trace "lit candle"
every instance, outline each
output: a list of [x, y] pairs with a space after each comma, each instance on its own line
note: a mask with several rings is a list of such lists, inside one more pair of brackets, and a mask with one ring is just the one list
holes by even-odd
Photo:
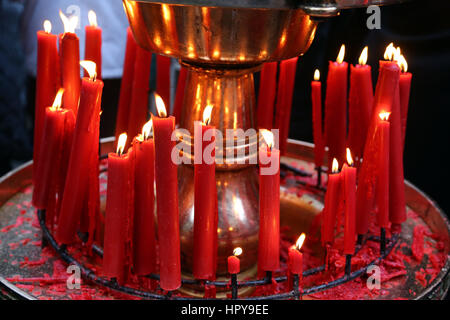
[[257, 127], [260, 129], [272, 129], [273, 125], [274, 104], [276, 96], [276, 83], [277, 69], [278, 62], [268, 62], [264, 63], [260, 74], [260, 82], [258, 94], [257, 109]]
[[[96, 172], [93, 166], [98, 167], [98, 161], [94, 164], [92, 153], [98, 153], [98, 132], [99, 126], [102, 91], [104, 86], [101, 80], [96, 79], [95, 63], [82, 61], [82, 64], [88, 71], [90, 78], [83, 78], [82, 82], [80, 98], [80, 105], [76, 123], [68, 167], [63, 197], [62, 198], [61, 209], [58, 228], [56, 236], [59, 241], [65, 244], [69, 244], [73, 242], [83, 214], [83, 209], [88, 207], [89, 184], [92, 182], [92, 177], [91, 172]], [[81, 227], [85, 229], [86, 223]]]
[[280, 130], [279, 137], [281, 154], [285, 154], [287, 146], [287, 141], [289, 133], [291, 109], [295, 82], [296, 67], [297, 65], [298, 57], [280, 61], [280, 73], [279, 78], [275, 112], [275, 125], [274, 127]]
[[65, 90], [65, 93], [63, 99], [63, 106], [64, 108], [73, 110], [74, 114], [77, 115], [79, 105], [80, 93], [80, 74], [79, 63], [80, 59], [79, 48], [79, 40], [75, 32], [76, 25], [78, 24], [78, 17], [75, 15], [69, 18], [68, 18], [60, 11], [59, 13], [64, 25], [64, 33], [60, 37], [60, 53], [61, 71], [62, 85]]
[[407, 62], [403, 55], [400, 55], [399, 61], [398, 61], [401, 71], [399, 82], [400, 96], [400, 106], [402, 126], [402, 144], [404, 149], [406, 131], [408, 110], [409, 108], [410, 89], [411, 85], [412, 75], [411, 73], [407, 72], [408, 68]]
[[134, 73], [136, 56], [137, 46], [130, 27], [127, 27], [127, 36], [125, 56], [121, 86], [119, 98], [118, 108], [116, 120], [116, 124], [115, 133], [116, 141], [121, 133], [128, 130], [128, 120], [130, 108], [133, 83], [133, 77]]
[[217, 227], [215, 224], [217, 212], [216, 209], [216, 199], [217, 201], [215, 174], [215, 127], [210, 125], [212, 106], [207, 106], [203, 113], [203, 122], [196, 121], [194, 124], [194, 155], [195, 159], [194, 166], [194, 255], [193, 274], [196, 279], [210, 279], [215, 277], [216, 266], [215, 265], [216, 260], [215, 257], [217, 249], [215, 246], [217, 234]]
[[328, 182], [327, 189], [325, 197], [325, 203], [322, 215], [323, 215], [322, 230], [322, 245], [330, 244], [334, 242], [334, 234], [336, 223], [336, 219], [339, 206], [339, 199], [341, 183], [342, 178], [339, 172], [339, 166], [338, 162], [336, 158], [334, 158], [332, 164], [332, 170], [328, 177]]
[[368, 47], [366, 46], [363, 50], [359, 59], [359, 64], [350, 66], [350, 82], [349, 105], [349, 121], [348, 144], [354, 155], [356, 160], [360, 160], [362, 157], [371, 115], [372, 115], [373, 101], [373, 91], [371, 71], [371, 67], [366, 64], [368, 56]]
[[328, 156], [329, 162], [328, 160], [329, 165], [334, 157], [340, 162], [344, 162], [345, 156], [345, 150], [347, 127], [347, 80], [348, 64], [344, 61], [345, 49], [345, 45], [342, 45], [335, 63], [330, 60], [328, 72], [325, 105], [325, 135], [326, 143], [329, 148]]
[[347, 163], [344, 164], [342, 171], [344, 187], [345, 216], [344, 229], [344, 254], [349, 255], [354, 254], [355, 248], [355, 204], [356, 182], [356, 168], [353, 167], [354, 163], [353, 159], [351, 155], [350, 149], [347, 148]]
[[367, 233], [369, 224], [369, 214], [372, 209], [374, 201], [374, 195], [376, 164], [377, 144], [376, 125], [379, 113], [383, 112], [391, 112], [398, 83], [400, 70], [397, 64], [385, 63], [380, 63], [380, 70], [374, 98], [374, 107], [369, 128], [367, 132], [367, 137], [364, 149], [363, 160], [361, 167], [358, 174], [358, 184], [356, 196], [356, 212], [358, 212], [356, 219], [356, 228], [358, 235], [363, 235]]
[[152, 115], [154, 135], [155, 153], [155, 173], [157, 205], [158, 230], [159, 248], [160, 272], [160, 285], [162, 289], [169, 291], [178, 289], [181, 284], [180, 249], [178, 199], [177, 167], [171, 158], [172, 151], [175, 147], [175, 141], [172, 141], [171, 137], [175, 127], [175, 118], [171, 116], [167, 117], [167, 112], [163, 101], [160, 96], [156, 94], [156, 104], [159, 116]]
[[288, 253], [288, 267], [290, 279], [289, 283], [291, 291], [293, 283], [291, 279], [292, 279], [292, 275], [297, 275], [299, 278], [299, 290], [302, 282], [303, 274], [303, 255], [301, 251], [300, 251], [303, 245], [305, 239], [305, 235], [306, 234], [302, 233], [296, 242], [295, 246], [290, 247]]
[[132, 191], [130, 187], [132, 182], [130, 178], [132, 169], [129, 155], [123, 153], [127, 138], [127, 134], [125, 133], [119, 136], [116, 153], [108, 153], [108, 171], [107, 194], [105, 218], [105, 224], [103, 264], [103, 272], [106, 277], [117, 279], [119, 284], [125, 283], [126, 275], [127, 248], [128, 234], [127, 227], [131, 218], [130, 206]]
[[274, 147], [274, 138], [272, 132], [262, 129], [260, 131], [266, 144], [260, 147], [259, 154], [259, 205], [260, 219], [258, 249], [258, 272], [267, 271], [276, 271], [279, 267], [279, 262], [280, 252], [279, 253], [280, 242], [280, 151]]
[[40, 147], [42, 139], [46, 108], [51, 105], [59, 87], [60, 87], [59, 74], [59, 68], [57, 42], [57, 36], [52, 34], [51, 33], [52, 26], [50, 21], [46, 20], [44, 22], [44, 31], [41, 30], [37, 32], [37, 67], [36, 86], [35, 109], [34, 137], [33, 160], [33, 185], [35, 186], [40, 183], [35, 177], [38, 165], [40, 152]]
[[242, 249], [239, 247], [238, 247], [233, 250], [233, 255], [229, 256], [227, 260], [229, 274], [233, 275], [234, 274], [238, 274], [240, 271], [240, 259], [237, 257], [240, 256], [242, 253]]
[[314, 151], [315, 155], [314, 160], [317, 168], [322, 166], [324, 157], [325, 149], [322, 125], [323, 120], [322, 117], [322, 94], [321, 92], [322, 88], [320, 80], [320, 71], [316, 68], [314, 75], [314, 79], [311, 83], [311, 94], [312, 106], [313, 128]]
[[387, 228], [389, 221], [389, 165], [390, 133], [389, 112], [383, 112], [379, 114], [379, 120], [377, 124], [377, 130], [379, 138], [379, 143], [378, 147], [379, 151], [379, 156], [377, 168], [378, 172], [378, 177], [376, 195], [378, 211], [377, 219], [378, 225], [382, 228]]
[[[92, 9], [88, 13], [89, 25], [85, 27], [86, 36], [85, 41], [85, 60], [89, 60], [95, 62], [97, 67], [97, 78], [102, 80], [102, 29], [98, 26], [96, 13]], [[84, 75], [87, 76], [87, 72], [85, 71]]]

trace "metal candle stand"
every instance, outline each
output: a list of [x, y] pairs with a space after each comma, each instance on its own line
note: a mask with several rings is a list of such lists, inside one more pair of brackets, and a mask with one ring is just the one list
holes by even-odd
[[[381, 229], [380, 237], [370, 236], [364, 238], [359, 235], [355, 254], [364, 246], [367, 241], [375, 241], [380, 242], [380, 255], [366, 266], [356, 271], [351, 272], [351, 261], [352, 255], [346, 255], [345, 276], [332, 281], [308, 288], [300, 289], [300, 277], [297, 275], [292, 275], [293, 290], [286, 292], [272, 295], [243, 297], [242, 300], [299, 299], [304, 295], [308, 295], [329, 289], [353, 280], [363, 275], [371, 265], [377, 264], [385, 258], [392, 250], [399, 240], [399, 234], [394, 234], [390, 239], [386, 239], [385, 228]], [[119, 285], [115, 279], [109, 279], [96, 275], [95, 271], [87, 267], [68, 253], [66, 245], [59, 245], [48, 228], [45, 223], [46, 210], [37, 209], [38, 220], [42, 231], [42, 246], [50, 245], [58, 254], [62, 260], [68, 264], [75, 264], [80, 268], [81, 274], [84, 278], [98, 285], [123, 293], [147, 299], [168, 300], [199, 300], [203, 299], [212, 300], [216, 298], [204, 298], [175, 296], [173, 291], [169, 291], [164, 294], [141, 290], [126, 286]], [[195, 285], [214, 286], [220, 288], [231, 288], [231, 299], [238, 299], [238, 289], [245, 287], [254, 287], [267, 285], [275, 282], [280, 283], [288, 280], [288, 275], [283, 276], [273, 277], [272, 272], [267, 272], [264, 279], [238, 281], [236, 273], [231, 275], [231, 281], [208, 281], [192, 279], [182, 279], [182, 285]], [[327, 260], [324, 265], [306, 270], [302, 274], [302, 278], [310, 276], [326, 270], [327, 264]], [[291, 171], [300, 176], [311, 176], [311, 174], [282, 163], [281, 168]], [[103, 249], [93, 244], [91, 250], [96, 254], [101, 257], [103, 256]], [[155, 280], [159, 280], [159, 275], [155, 274], [151, 274], [146, 277]], [[308, 185], [319, 190], [325, 190], [319, 183], [316, 185]], [[100, 160], [107, 159], [107, 155], [101, 155]], [[323, 168], [317, 168], [319, 177]]]

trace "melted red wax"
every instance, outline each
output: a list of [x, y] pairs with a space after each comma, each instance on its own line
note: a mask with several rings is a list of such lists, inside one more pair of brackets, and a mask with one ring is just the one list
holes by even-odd
[[[381, 299], [388, 296], [390, 288], [404, 284], [406, 280], [406, 265], [413, 267], [417, 284], [425, 287], [439, 274], [447, 258], [444, 242], [426, 227], [418, 223], [414, 229], [411, 243], [401, 242], [380, 265], [381, 279], [381, 290], [369, 290], [366, 284], [369, 274], [329, 290], [310, 295], [308, 299]], [[67, 267], [49, 247], [43, 249], [39, 258], [32, 261], [29, 257], [20, 258], [12, 265], [17, 264], [22, 268], [37, 271], [44, 263], [52, 263], [52, 272], [31, 277], [14, 276], [7, 279], [22, 289], [42, 299], [139, 299], [132, 296], [115, 292], [99, 286], [89, 286], [82, 282], [80, 290], [68, 290], [66, 281], [69, 275], [66, 271]], [[329, 262], [328, 271], [304, 278], [301, 285], [307, 287], [315, 286], [344, 276], [345, 258], [341, 255], [342, 245], [342, 235], [339, 235], [329, 253]], [[315, 255], [315, 249], [320, 241], [320, 214], [313, 222], [303, 249], [304, 257], [304, 270], [322, 265], [325, 257]], [[35, 214], [32, 218], [25, 215], [32, 208], [28, 200], [16, 206], [19, 213], [15, 223], [0, 229], [4, 234], [22, 226], [39, 228]], [[352, 258], [352, 271], [356, 270], [365, 266], [377, 257], [379, 252], [379, 243], [370, 241]], [[69, 247], [69, 253], [97, 273], [101, 275], [101, 259], [91, 253], [82, 244]], [[315, 185], [316, 177], [299, 178], [288, 172], [284, 179], [284, 185], [290, 185], [289, 191], [301, 196], [305, 194], [316, 196], [315, 189], [296, 186], [295, 181], [299, 180]], [[273, 276], [286, 275], [288, 248], [297, 240], [287, 236], [289, 227], [281, 227], [281, 259], [280, 270]], [[34, 239], [27, 237], [8, 244], [8, 248], [11, 252], [19, 247], [28, 245], [41, 246], [40, 234], [28, 230], [19, 230], [22, 235], [33, 233]], [[288, 288], [287, 282], [278, 283], [274, 282], [268, 285], [255, 288], [253, 295], [268, 295], [286, 292]], [[143, 278], [132, 276], [128, 279], [127, 286], [145, 290], [155, 290], [156, 282]], [[379, 232], [375, 222], [375, 213], [373, 211], [369, 231], [377, 236]], [[408, 221], [419, 222], [420, 218], [414, 211], [407, 211]], [[106, 176], [101, 174], [100, 179], [101, 196], [105, 196]], [[208, 287], [205, 297], [215, 297], [214, 288]], [[395, 298], [406, 299], [417, 294], [410, 288], [409, 296]], [[312, 168], [299, 168], [310, 172]], [[9, 201], [8, 206], [15, 205]], [[179, 292], [174, 296], [182, 296]], [[326, 184], [326, 174], [324, 178]]]

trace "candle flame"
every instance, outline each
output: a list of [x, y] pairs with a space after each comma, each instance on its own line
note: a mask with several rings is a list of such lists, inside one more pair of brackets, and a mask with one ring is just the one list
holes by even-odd
[[236, 256], [236, 257], [241, 255], [243, 251], [241, 247], [238, 247], [233, 250], [233, 255]]
[[96, 70], [96, 63], [92, 61], [86, 60], [82, 60], [84, 61], [80, 61], [80, 65], [88, 72], [90, 79], [90, 80], [95, 81], [97, 75]]
[[145, 140], [147, 140], [149, 137], [152, 130], [153, 124], [151, 119], [145, 124], [144, 125], [142, 129], [142, 135]]
[[211, 121], [211, 117], [213, 106], [209, 105], [208, 104], [204, 110], [203, 115], [203, 122], [205, 125], [209, 125], [210, 121]]
[[88, 18], [90, 26], [97, 27], [98, 25], [97, 20], [97, 16], [95, 12], [96, 11], [90, 10], [89, 10], [88, 14]]
[[299, 237], [296, 242], [296, 246], [295, 244], [296, 249], [300, 251], [300, 250], [304, 243], [306, 237], [305, 233], [302, 233]]
[[116, 152], [118, 155], [124, 154], [123, 153], [126, 143], [127, 139], [127, 135], [126, 133], [123, 133], [119, 136]]
[[400, 56], [398, 60], [397, 61], [398, 64], [402, 72], [406, 73], [408, 69], [408, 64], [405, 58], [401, 53]]
[[43, 24], [44, 30], [47, 34], [50, 34], [52, 29], [52, 25], [50, 21], [49, 20], [45, 20]]
[[349, 166], [353, 166], [354, 162], [352, 157], [351, 152], [349, 148], [346, 148], [346, 152], [347, 162]]
[[392, 61], [394, 58], [395, 52], [396, 50], [392, 42], [386, 47], [384, 54], [384, 59], [387, 60]]
[[60, 109], [62, 102], [62, 97], [64, 92], [64, 88], [60, 88], [57, 93], [54, 100], [52, 107], [53, 110], [57, 110]]
[[379, 113], [379, 118], [383, 121], [388, 121], [391, 113], [389, 112], [383, 112], [385, 111]]
[[262, 135], [265, 142], [269, 148], [273, 148], [272, 147], [274, 143], [274, 136], [272, 132], [268, 130], [264, 129], [261, 129], [260, 132]]
[[68, 17], [64, 15], [64, 14], [60, 9], [59, 14], [60, 16], [64, 26], [64, 33], [75, 33], [75, 30], [78, 24], [78, 16], [74, 15], [69, 18]]
[[156, 93], [155, 94], [155, 98], [157, 111], [159, 116], [160, 117], [164, 118], [167, 117], [167, 113], [163, 99]]
[[315, 81], [319, 81], [320, 79], [320, 73], [319, 69], [316, 69], [314, 73], [314, 79]]
[[368, 46], [365, 46], [361, 53], [360, 57], [359, 58], [358, 63], [361, 65], [366, 65], [368, 57]]
[[339, 170], [339, 166], [338, 162], [336, 158], [333, 158], [332, 169], [332, 173], [337, 173]]
[[346, 45], [342, 44], [337, 58], [336, 61], [336, 62], [340, 64], [344, 61], [345, 51], [345, 46]]

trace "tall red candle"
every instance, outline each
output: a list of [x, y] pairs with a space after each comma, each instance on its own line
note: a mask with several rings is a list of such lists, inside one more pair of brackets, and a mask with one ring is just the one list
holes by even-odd
[[128, 154], [122, 154], [127, 136], [125, 134], [120, 137], [117, 149], [117, 153], [112, 153], [108, 154], [108, 176], [105, 221], [103, 267], [103, 274], [110, 278], [116, 278], [119, 283], [123, 283], [126, 277], [126, 268], [128, 233], [127, 227], [129, 224], [130, 214], [130, 203], [132, 203], [131, 191], [132, 187], [131, 174], [131, 161]]
[[240, 259], [237, 257], [242, 254], [242, 250], [240, 247], [233, 249], [233, 255], [229, 256], [227, 260], [228, 272], [230, 274], [238, 274], [240, 271]]
[[156, 59], [157, 67], [156, 74], [157, 72], [156, 78], [157, 76], [156, 83], [156, 90], [168, 107], [169, 111], [171, 106], [170, 87], [170, 72], [171, 58], [166, 56], [157, 55]]
[[95, 80], [95, 64], [93, 64], [94, 70], [90, 71], [91, 77], [82, 79], [82, 84], [80, 98], [80, 106], [77, 118], [67, 173], [65, 187], [61, 205], [61, 209], [56, 237], [59, 241], [65, 244], [73, 243], [76, 232], [79, 226], [83, 208], [86, 204], [89, 179], [89, 173], [93, 164], [91, 154], [94, 152], [92, 147], [95, 143], [98, 117], [103, 87], [103, 82], [100, 80]]
[[407, 118], [409, 106], [410, 90], [412, 77], [411, 73], [407, 72], [408, 66], [407, 62], [403, 55], [401, 55], [399, 63], [402, 71], [400, 75], [399, 83], [400, 97], [400, 108], [402, 127], [402, 144], [404, 148], [407, 122]]
[[142, 134], [135, 138], [133, 144], [133, 149], [135, 158], [134, 163], [134, 205], [133, 242], [134, 258], [133, 260], [134, 272], [139, 275], [147, 275], [156, 271], [156, 244], [154, 218], [154, 158], [154, 145], [153, 138], [149, 136], [152, 129], [152, 122], [150, 121], [143, 127]]
[[137, 47], [136, 56], [135, 67], [133, 75], [133, 84], [131, 96], [127, 132], [132, 137], [138, 135], [148, 116], [149, 83], [150, 79], [151, 55], [152, 53], [140, 47]]
[[272, 129], [273, 125], [274, 106], [276, 94], [276, 86], [277, 68], [278, 62], [268, 62], [264, 63], [260, 74], [260, 81], [258, 94], [257, 109], [257, 127], [260, 129]]
[[266, 145], [261, 146], [259, 152], [259, 164], [260, 168], [259, 175], [259, 200], [260, 222], [258, 246], [258, 271], [276, 271], [279, 267], [280, 254], [279, 250], [280, 244], [280, 170], [280, 151], [273, 147], [274, 143], [273, 134], [267, 130], [260, 130], [264, 138]]
[[51, 33], [51, 24], [47, 19], [44, 23], [44, 31], [37, 31], [37, 67], [36, 86], [35, 109], [34, 136], [33, 161], [33, 185], [35, 186], [40, 183], [35, 178], [35, 172], [38, 165], [42, 138], [42, 134], [44, 123], [44, 119], [46, 112], [46, 108], [51, 105], [60, 85], [59, 76], [59, 71], [57, 41], [57, 36], [52, 34]]
[[175, 99], [173, 111], [173, 115], [178, 123], [181, 116], [183, 104], [184, 96], [185, 89], [187, 81], [187, 70], [185, 67], [181, 67], [179, 75], [178, 80]]
[[376, 193], [376, 200], [378, 209], [377, 220], [379, 227], [383, 228], [387, 228], [389, 223], [389, 172], [390, 132], [390, 124], [388, 120], [390, 113], [384, 112], [379, 114], [379, 119], [377, 123], [377, 131], [379, 142], [378, 147], [379, 151], [379, 155], [377, 169], [378, 173], [377, 174], [378, 177]]
[[376, 161], [377, 148], [376, 141], [377, 141], [376, 126], [377, 119], [380, 112], [391, 112], [396, 89], [399, 78], [399, 67], [395, 64], [381, 64], [374, 100], [374, 109], [372, 113], [371, 120], [364, 149], [363, 160], [358, 177], [358, 184], [356, 196], [356, 210], [357, 214], [356, 223], [356, 230], [359, 235], [364, 235], [368, 232], [369, 213], [372, 208], [375, 194], [375, 183]]
[[328, 156], [329, 162], [328, 160], [329, 165], [334, 157], [340, 162], [344, 162], [345, 158], [345, 149], [347, 129], [347, 82], [348, 64], [344, 62], [345, 46], [342, 45], [336, 62], [329, 62], [325, 103], [325, 135], [326, 143], [329, 148]]
[[[97, 78], [102, 80], [102, 29], [98, 27], [97, 21], [97, 17], [94, 11], [91, 10], [88, 12], [88, 16], [90, 25], [85, 27], [85, 60], [87, 60], [95, 62], [97, 67]], [[85, 71], [83, 76], [87, 77], [88, 75], [87, 71]]]
[[365, 47], [359, 59], [359, 64], [350, 66], [350, 82], [349, 105], [349, 122], [348, 145], [356, 159], [358, 160], [362, 158], [369, 125], [373, 106], [373, 91], [371, 71], [371, 67], [366, 65], [367, 59], [367, 47]]
[[280, 64], [280, 72], [279, 81], [276, 104], [275, 119], [275, 128], [280, 129], [279, 137], [281, 154], [285, 154], [287, 146], [287, 141], [289, 133], [291, 112], [295, 79], [296, 69], [298, 57], [295, 57], [290, 59], [282, 61]]
[[44, 123], [42, 135], [42, 148], [39, 157], [41, 161], [39, 161], [35, 169], [35, 175], [39, 182], [39, 183], [34, 186], [32, 202], [35, 207], [39, 209], [46, 209], [48, 205], [50, 195], [50, 191], [58, 182], [58, 175], [53, 173], [58, 172], [59, 163], [58, 159], [61, 155], [62, 140], [64, 135], [64, 129], [66, 114], [71, 110], [65, 110], [60, 108], [63, 90], [59, 90], [52, 107], [45, 108]]
[[194, 128], [194, 154], [195, 158], [194, 165], [194, 253], [193, 274], [196, 279], [210, 279], [215, 277], [216, 266], [215, 265], [215, 258], [217, 247], [215, 247], [217, 234], [217, 228], [215, 224], [217, 212], [216, 209], [216, 201], [217, 197], [215, 183], [215, 127], [207, 124], [210, 123], [212, 107], [207, 105], [203, 114], [203, 122], [195, 121]]
[[167, 117], [167, 112], [160, 96], [156, 95], [156, 103], [159, 117], [152, 115], [154, 130], [155, 158], [155, 173], [157, 204], [158, 234], [159, 244], [160, 276], [160, 285], [162, 289], [169, 291], [178, 289], [181, 284], [180, 249], [179, 221], [178, 202], [177, 167], [171, 158], [172, 151], [175, 147], [175, 142], [171, 138], [175, 128], [175, 120], [173, 116]]
[[316, 69], [314, 75], [314, 79], [311, 83], [311, 91], [313, 126], [314, 153], [315, 155], [314, 159], [316, 167], [322, 167], [323, 161], [325, 150], [323, 132], [322, 105], [322, 88], [320, 80], [320, 73], [318, 69]]
[[356, 182], [356, 168], [352, 166], [354, 163], [349, 149], [347, 147], [347, 163], [343, 167], [342, 172], [344, 184], [345, 213], [344, 232], [344, 247], [343, 254], [354, 254], [355, 248], [355, 222], [355, 204]]
[[137, 45], [134, 38], [130, 26], [127, 29], [127, 38], [126, 45], [125, 58], [123, 68], [123, 74], [121, 82], [121, 87], [120, 91], [117, 115], [116, 120], [116, 127], [115, 136], [117, 141], [120, 134], [128, 130], [128, 120], [131, 101], [131, 96], [133, 84], [133, 78], [135, 65]]
[[332, 164], [332, 170], [328, 176], [328, 182], [327, 189], [325, 197], [325, 203], [322, 215], [323, 215], [322, 228], [322, 244], [324, 245], [329, 244], [334, 242], [334, 234], [336, 223], [336, 219], [339, 206], [339, 198], [342, 178], [339, 172], [339, 167], [338, 162], [336, 158], [334, 158]]
[[60, 35], [60, 55], [61, 71], [62, 85], [65, 90], [65, 93], [63, 99], [63, 104], [64, 108], [73, 110], [74, 114], [77, 115], [79, 106], [80, 92], [80, 68], [79, 64], [80, 60], [79, 45], [79, 39], [74, 31], [78, 21], [77, 16], [73, 16], [68, 19], [60, 10], [60, 15], [64, 24], [64, 34]]
[[401, 119], [400, 108], [400, 99], [399, 84], [397, 81], [395, 98], [390, 119], [390, 145], [389, 160], [390, 164], [389, 171], [389, 218], [393, 225], [393, 227], [398, 229], [399, 225], [406, 220], [406, 213], [405, 190], [404, 182], [403, 159], [403, 148]]

